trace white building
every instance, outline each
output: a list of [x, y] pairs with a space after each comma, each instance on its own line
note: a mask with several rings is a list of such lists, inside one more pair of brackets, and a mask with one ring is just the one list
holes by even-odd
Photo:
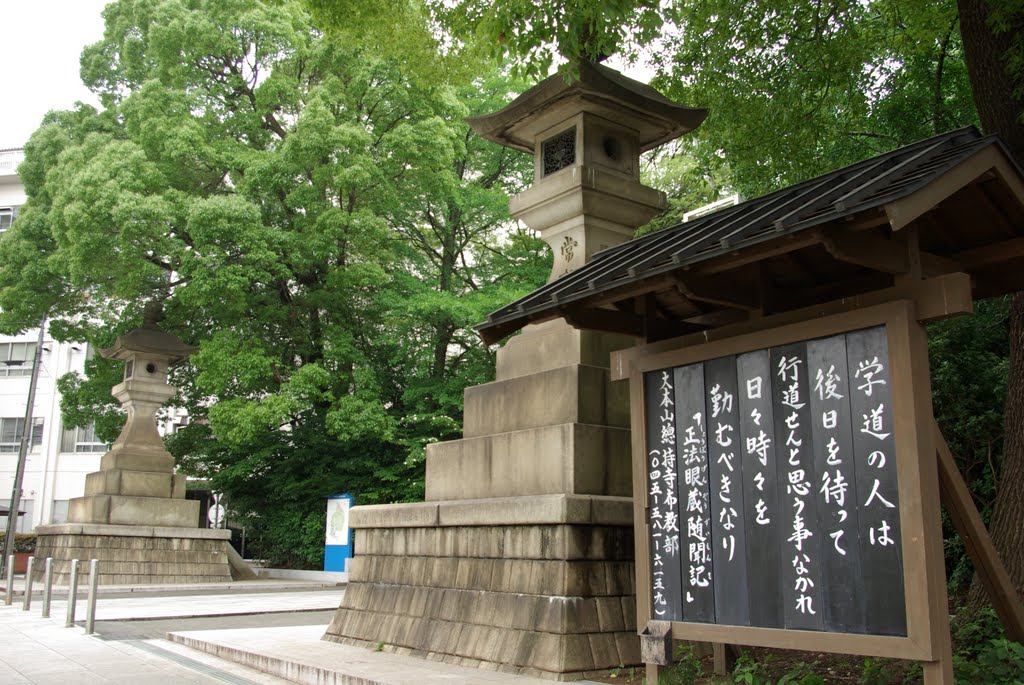
[[[86, 359], [92, 353], [85, 344], [58, 343], [45, 336], [33, 414], [35, 427], [25, 470], [20, 508], [25, 514], [19, 519], [18, 532], [27, 532], [40, 523], [53, 523], [66, 521], [68, 499], [84, 495], [85, 474], [98, 470], [100, 459], [107, 447], [97, 441], [91, 430], [63, 430], [60, 419], [60, 397], [56, 387], [57, 378], [70, 371], [82, 371]], [[16, 336], [0, 336], [0, 503], [9, 503], [12, 490], [23, 426], [32, 365], [38, 333], [38, 326]], [[24, 157], [21, 149], [0, 150], [0, 240], [27, 197], [15, 170]], [[0, 531], [6, 526], [6, 517], [0, 517]]]

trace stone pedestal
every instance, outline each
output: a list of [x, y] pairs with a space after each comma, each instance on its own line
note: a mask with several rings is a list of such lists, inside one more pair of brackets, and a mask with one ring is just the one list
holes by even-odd
[[[196, 583], [229, 582], [231, 578], [227, 552], [231, 531], [194, 528], [84, 524], [71, 523], [40, 526], [36, 528], [37, 544], [35, 555], [38, 559], [53, 558], [53, 578], [56, 585], [67, 585], [72, 559], [80, 559], [80, 574], [86, 573], [90, 559], [99, 559], [99, 585]], [[44, 565], [36, 563], [35, 570], [36, 581], [43, 579]]]
[[576, 330], [561, 321], [530, 327], [499, 351], [496, 382], [466, 389], [464, 439], [427, 447], [426, 503], [354, 507], [349, 515], [356, 542], [348, 590], [323, 639], [428, 657], [448, 662], [563, 680], [582, 678], [596, 671], [640, 662], [636, 632], [628, 404], [624, 384], [610, 384], [607, 369], [610, 350], [633, 345], [633, 339]]

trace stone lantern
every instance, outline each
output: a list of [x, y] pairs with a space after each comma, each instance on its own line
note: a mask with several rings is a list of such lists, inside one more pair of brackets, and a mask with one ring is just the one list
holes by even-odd
[[[635, 345], [633, 338], [575, 329], [560, 319], [527, 327], [497, 351], [496, 381], [465, 390], [463, 439], [427, 445], [424, 503], [354, 507], [349, 516], [358, 543], [346, 594], [323, 639], [421, 653], [448, 661], [564, 680], [640, 660], [635, 618], [628, 387], [609, 382], [609, 351]], [[538, 232], [554, 251], [552, 280], [583, 265], [597, 251], [623, 242], [666, 205], [663, 194], [639, 183], [639, 154], [697, 127], [707, 113], [671, 102], [651, 88], [600, 65], [584, 61], [574, 82], [556, 74], [529, 90], [497, 113], [468, 120], [479, 136], [534, 155], [535, 185], [510, 199], [510, 212]]]
[[706, 109], [685, 107], [668, 99], [653, 89], [600, 64], [584, 61], [579, 66], [578, 79], [569, 84], [560, 75], [548, 78], [496, 113], [467, 120], [476, 132], [486, 139], [533, 154], [535, 185], [510, 199], [510, 213], [533, 229], [551, 246], [555, 258], [550, 281], [585, 264], [594, 253], [630, 239], [634, 231], [667, 207], [664, 194], [640, 183], [639, 155], [696, 128], [708, 114]]
[[185, 499], [185, 476], [174, 473], [174, 458], [165, 448], [157, 426], [156, 413], [177, 391], [167, 381], [169, 367], [187, 358], [198, 349], [157, 328], [157, 313], [148, 307], [146, 320], [143, 326], [117, 338], [113, 345], [101, 351], [103, 357], [125, 361], [123, 381], [112, 389], [112, 395], [121, 402], [127, 413], [126, 423], [112, 447], [101, 459], [101, 470], [87, 475], [84, 497], [73, 499], [69, 505], [69, 520], [73, 522], [194, 527], [198, 526], [199, 502]]
[[199, 501], [185, 499], [186, 477], [174, 472], [174, 458], [165, 448], [157, 427], [156, 412], [177, 390], [168, 383], [168, 367], [187, 358], [197, 349], [158, 329], [159, 305], [147, 307], [144, 326], [117, 338], [113, 345], [101, 351], [104, 357], [125, 361], [123, 381], [111, 390], [127, 412], [126, 424], [109, 451], [101, 457], [100, 470], [86, 475], [84, 496], [69, 501], [68, 523], [37, 527], [39, 553], [54, 558], [56, 581], [66, 579], [71, 559], [100, 559], [101, 584], [168, 583], [226, 581], [231, 579], [227, 550], [230, 531], [199, 528]]

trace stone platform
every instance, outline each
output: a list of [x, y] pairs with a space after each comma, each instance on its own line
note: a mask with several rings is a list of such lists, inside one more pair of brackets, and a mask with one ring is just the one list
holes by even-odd
[[[37, 541], [35, 556], [40, 560], [51, 557], [53, 561], [53, 582], [57, 585], [68, 585], [72, 559], [79, 559], [80, 582], [88, 571], [88, 562], [92, 559], [99, 559], [99, 585], [230, 582], [231, 576], [228, 554], [230, 531], [225, 530], [173, 527], [66, 523], [36, 527]], [[41, 580], [44, 572], [43, 563], [35, 567], [34, 580]]]
[[561, 680], [576, 680], [597, 671], [639, 662], [639, 645], [636, 637], [631, 499], [617, 497], [560, 494], [353, 508], [350, 523], [355, 530], [359, 553], [353, 560], [346, 595], [324, 636], [325, 640], [420, 656], [462, 666], [493, 668], [510, 673]]

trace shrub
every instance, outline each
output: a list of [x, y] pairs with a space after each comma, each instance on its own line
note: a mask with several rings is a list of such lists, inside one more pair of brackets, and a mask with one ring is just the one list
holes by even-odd
[[659, 679], [659, 685], [693, 685], [704, 673], [703, 667], [692, 646], [688, 645], [680, 645], [676, 650], [673, 665], [667, 669]]
[[[16, 534], [12, 551], [14, 553], [34, 553], [36, 548], [36, 538], [35, 534], [28, 533], [24, 534]], [[0, 531], [0, 551], [5, 545], [6, 534]]]
[[974, 685], [1015, 685], [1024, 681], [1024, 645], [1004, 639], [994, 639], [981, 649], [974, 658], [958, 655], [954, 657], [955, 681]]

